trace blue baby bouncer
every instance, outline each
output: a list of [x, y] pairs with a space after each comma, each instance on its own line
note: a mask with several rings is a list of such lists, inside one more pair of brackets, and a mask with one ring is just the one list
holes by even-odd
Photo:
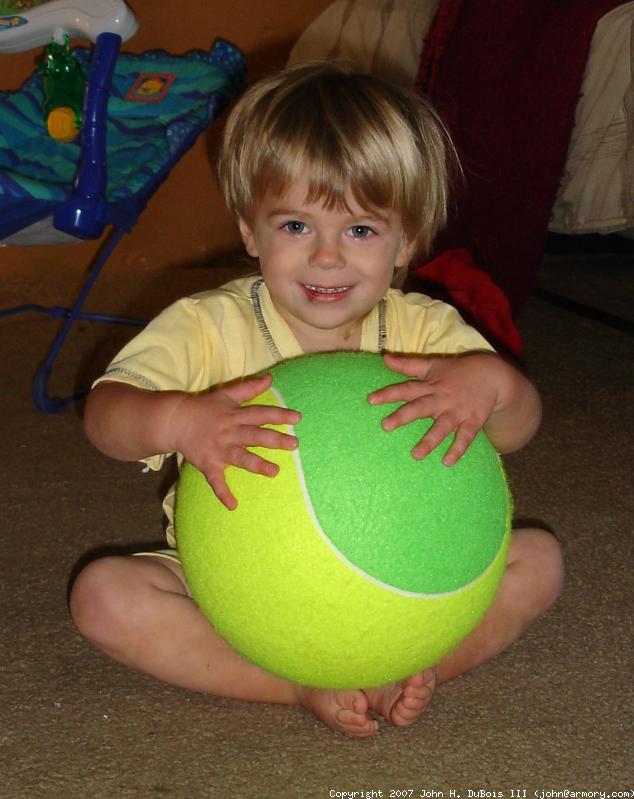
[[[99, 238], [107, 227], [111, 229], [72, 308], [47, 307], [31, 304], [0, 310], [0, 316], [36, 311], [64, 320], [46, 357], [35, 372], [32, 387], [33, 402], [40, 411], [52, 412], [61, 410], [78, 396], [52, 397], [47, 394], [52, 365], [76, 319], [143, 325], [144, 320], [82, 312], [83, 304], [101, 270], [124, 235], [132, 229], [148, 201], [174, 165], [245, 84], [245, 66], [242, 52], [226, 41], [215, 41], [209, 52], [193, 51], [179, 57], [157, 50], [139, 55], [120, 53], [120, 45], [136, 33], [137, 21], [124, 0], [37, 0], [29, 10], [19, 9], [4, 15], [0, 3], [0, 62], [7, 54], [52, 43], [68, 48], [68, 38], [75, 37], [94, 41], [94, 48], [73, 47], [72, 57], [86, 77], [78, 138], [63, 134], [54, 139], [55, 125], [45, 119], [45, 81], [41, 68], [16, 92], [0, 92], [0, 246], [61, 243]], [[72, 119], [72, 111], [63, 109]]]

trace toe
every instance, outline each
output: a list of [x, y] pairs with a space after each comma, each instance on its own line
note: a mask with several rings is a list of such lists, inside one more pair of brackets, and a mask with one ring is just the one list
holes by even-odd
[[369, 707], [367, 697], [360, 691], [333, 691], [298, 687], [297, 692], [298, 700], [302, 705], [333, 730], [355, 737], [368, 737], [375, 734], [378, 730], [378, 723], [368, 716]]
[[378, 730], [378, 723], [368, 716], [368, 701], [364, 694], [360, 692], [354, 692], [348, 693], [344, 692], [339, 695], [339, 701], [342, 706], [336, 714], [336, 720], [340, 730], [350, 735], [357, 737], [367, 737], [375, 734]]
[[403, 684], [401, 694], [390, 710], [389, 719], [395, 726], [405, 726], [411, 724], [418, 719], [426, 709], [430, 702], [433, 695], [435, 683], [435, 673], [433, 669], [429, 669], [424, 672], [414, 675]]
[[366, 715], [359, 715], [353, 711], [341, 709], [336, 715], [337, 728], [341, 732], [354, 737], [368, 737], [376, 734], [379, 728], [377, 722]]

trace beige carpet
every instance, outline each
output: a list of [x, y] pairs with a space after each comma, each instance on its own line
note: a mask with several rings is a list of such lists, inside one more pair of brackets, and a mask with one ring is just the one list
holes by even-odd
[[[2, 690], [0, 792], [1, 799], [165, 797], [267, 797], [419, 796], [442, 791], [447, 799], [471, 799], [480, 789], [503, 792], [505, 799], [558, 796], [546, 791], [628, 791], [634, 797], [634, 676], [633, 517], [634, 341], [631, 336], [534, 299], [521, 320], [530, 372], [543, 393], [546, 417], [536, 442], [507, 461], [518, 516], [541, 519], [555, 529], [565, 545], [568, 578], [565, 594], [557, 607], [508, 652], [476, 672], [439, 689], [429, 712], [417, 726], [402, 731], [385, 726], [377, 739], [358, 742], [331, 733], [299, 709], [231, 702], [171, 688], [115, 665], [78, 638], [69, 619], [66, 602], [69, 580], [80, 562], [112, 547], [122, 551], [160, 540], [161, 518], [159, 495], [166, 477], [142, 475], [139, 466], [107, 461], [84, 441], [77, 409], [52, 417], [35, 412], [29, 396], [33, 369], [46, 350], [57, 322], [30, 314], [0, 321], [0, 362], [3, 417], [2, 482], [5, 486], [0, 683]], [[634, 279], [632, 256], [551, 258], [541, 281], [547, 286], [631, 319]], [[90, 307], [149, 315], [180, 294], [226, 279], [227, 272], [176, 268], [167, 273], [105, 273], [90, 299]], [[80, 323], [62, 353], [50, 387], [55, 392], [71, 387], [76, 379], [95, 376], [131, 331]], [[27, 259], [23, 271], [3, 275], [3, 305], [28, 301], [65, 304], [73, 295], [79, 275], [42, 272]]]

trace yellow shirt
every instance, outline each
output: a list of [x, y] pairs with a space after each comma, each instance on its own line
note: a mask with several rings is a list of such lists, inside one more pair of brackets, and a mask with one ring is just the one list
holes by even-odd
[[[162, 312], [117, 355], [99, 380], [113, 380], [149, 390], [178, 390], [195, 393], [207, 390], [212, 386], [252, 375], [270, 367], [278, 361], [300, 356], [303, 352], [293, 333], [276, 309], [266, 286], [258, 276], [236, 279], [221, 287], [181, 299]], [[390, 289], [383, 302], [369, 313], [363, 322], [360, 350], [375, 353], [383, 349], [393, 352], [427, 354], [456, 354], [467, 351], [493, 349], [480, 334], [464, 322], [453, 307], [417, 293], [404, 294], [396, 289]], [[169, 520], [167, 536], [170, 547], [175, 545], [172, 528], [173, 488], [165, 498], [164, 506]], [[154, 471], [162, 466], [165, 454], [158, 454], [144, 460]]]

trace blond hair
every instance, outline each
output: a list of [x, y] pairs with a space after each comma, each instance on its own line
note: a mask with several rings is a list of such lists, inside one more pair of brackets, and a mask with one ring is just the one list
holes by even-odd
[[256, 203], [268, 192], [280, 196], [305, 175], [309, 182], [307, 202], [322, 201], [328, 207], [347, 208], [346, 194], [365, 208], [389, 208], [399, 212], [407, 240], [426, 252], [446, 219], [448, 184], [448, 166], [456, 157], [447, 132], [430, 104], [409, 90], [391, 84], [377, 77], [352, 71], [336, 63], [312, 63], [285, 70], [262, 79], [243, 95], [227, 119], [218, 162], [218, 178], [231, 214], [250, 222]]

